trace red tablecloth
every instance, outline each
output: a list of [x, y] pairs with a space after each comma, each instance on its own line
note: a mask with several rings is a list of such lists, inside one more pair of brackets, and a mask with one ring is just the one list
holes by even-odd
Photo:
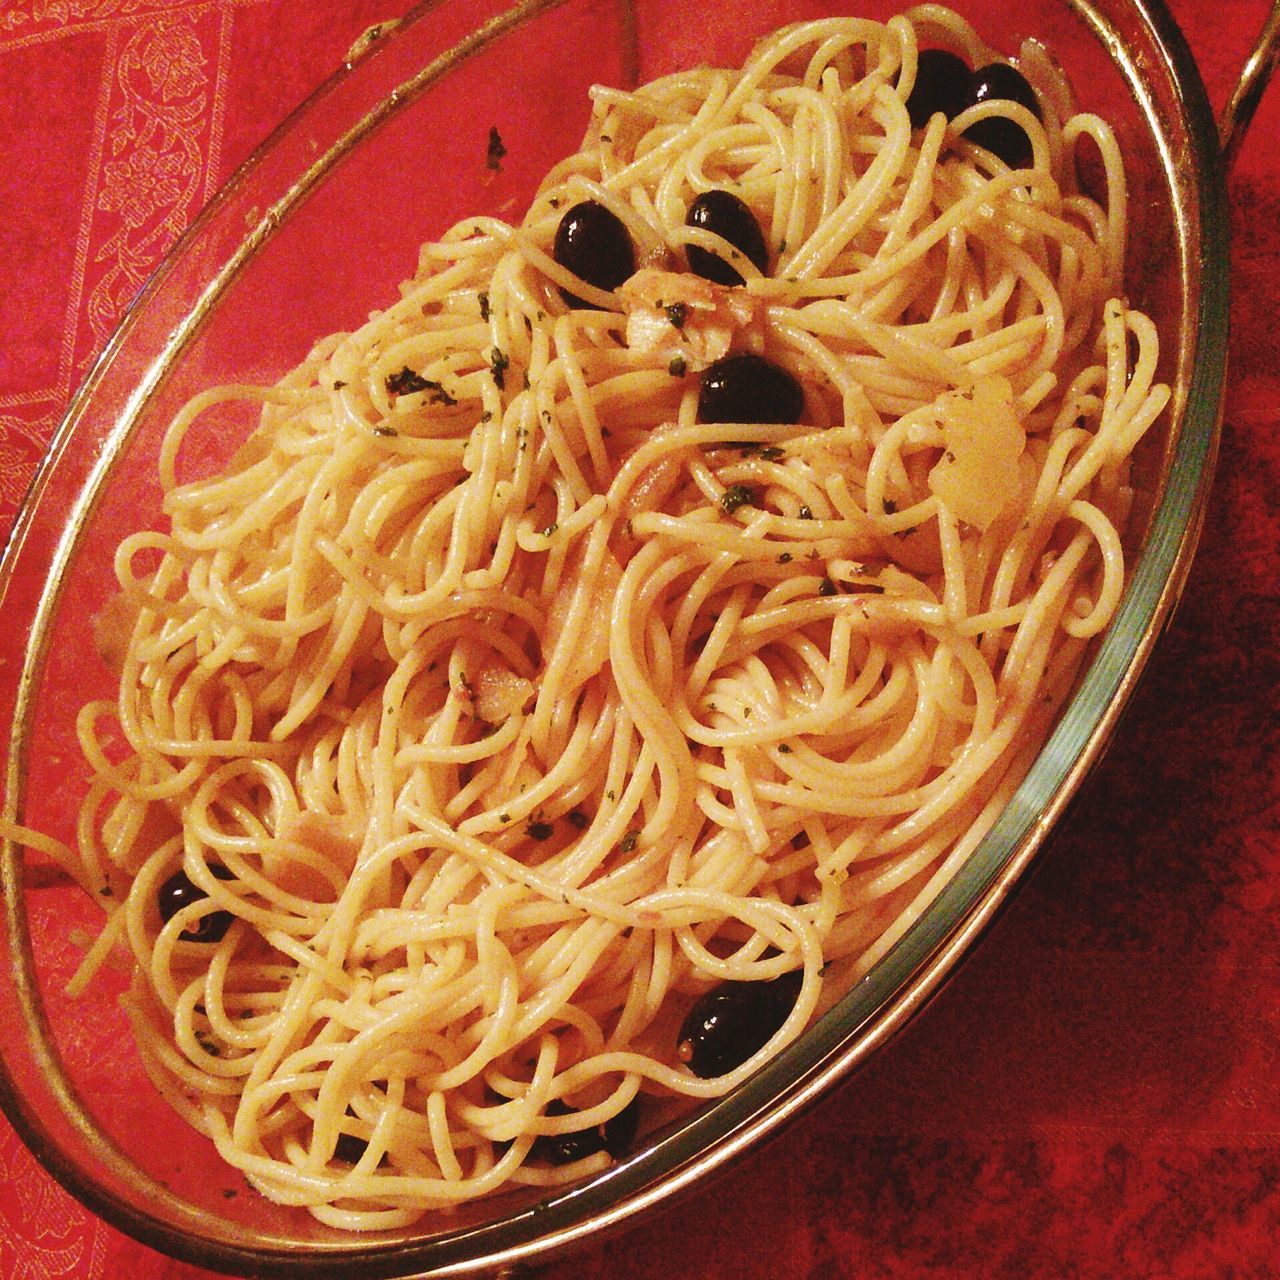
[[[1280, 615], [1277, 576], [1280, 266], [1280, 88], [1262, 110], [1231, 181], [1236, 283], [1225, 434], [1209, 522], [1184, 602], [1105, 764], [1018, 900], [936, 1003], [870, 1068], [770, 1146], [701, 1193], [597, 1250], [537, 1270], [542, 1277], [1018, 1277], [1280, 1277], [1280, 861], [1277, 704]], [[400, 0], [8, 0], [0, 6], [0, 533], [4, 530], [70, 395], [126, 303], [177, 234], [268, 129], [335, 65], [361, 30], [408, 7]], [[0, 1120], [0, 1272], [6, 1277], [195, 1277], [205, 1273], [161, 1257], [113, 1232], [58, 1189]], [[1264, 16], [1265, 0], [1179, 0], [1174, 7], [1220, 104]], [[169, 131], [164, 149], [153, 144], [159, 109]]]

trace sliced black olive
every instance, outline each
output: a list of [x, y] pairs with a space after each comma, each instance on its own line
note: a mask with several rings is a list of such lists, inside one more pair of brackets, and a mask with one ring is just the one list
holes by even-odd
[[[533, 1158], [557, 1165], [572, 1163], [604, 1150], [616, 1159], [626, 1153], [634, 1139], [638, 1127], [639, 1109], [637, 1097], [618, 1114], [602, 1125], [558, 1135], [540, 1135], [533, 1144], [530, 1153]], [[548, 1116], [574, 1115], [576, 1110], [557, 1098], [549, 1103], [545, 1111]]]
[[[553, 254], [555, 261], [589, 284], [611, 292], [635, 272], [635, 252], [628, 232], [619, 218], [598, 201], [586, 200], [572, 207], [562, 217], [555, 236]], [[596, 309], [596, 304], [590, 303], [565, 290], [560, 290], [569, 306], [578, 309]]]
[[949, 121], [969, 104], [970, 70], [963, 58], [948, 50], [932, 48], [918, 51], [916, 78], [906, 104], [913, 130], [925, 126], [935, 113], [942, 112]]
[[752, 354], [739, 354], [726, 357], [713, 363], [703, 372], [698, 404], [698, 420], [704, 423], [797, 423], [804, 412], [804, 395], [799, 383], [790, 373], [762, 357]]
[[[167, 923], [181, 909], [208, 898], [204, 890], [195, 885], [183, 870], [179, 870], [169, 877], [160, 887], [157, 894], [157, 906], [162, 920]], [[181, 940], [205, 943], [216, 943], [224, 937], [233, 920], [232, 914], [223, 909], [203, 915], [193, 927], [183, 930], [179, 935]], [[209, 868], [214, 877], [223, 880], [233, 879], [233, 874], [221, 864], [210, 864]]]
[[[971, 75], [966, 106], [997, 100], [1014, 102], [1027, 108], [1038, 119], [1042, 118], [1040, 106], [1032, 87], [1017, 69], [1006, 63], [994, 63], [975, 70]], [[962, 134], [965, 138], [993, 153], [1011, 168], [1021, 168], [1030, 162], [1033, 153], [1030, 138], [1021, 126], [1006, 117], [992, 117], [970, 125]]]
[[727, 982], [709, 991], [696, 1001], [682, 1023], [677, 1039], [677, 1055], [698, 1077], [707, 1078], [723, 1075], [738, 1067], [766, 1044], [783, 1024], [794, 1006], [802, 983], [801, 971], [794, 971], [768, 982]]
[[[721, 237], [739, 251], [763, 273], [768, 267], [768, 250], [757, 220], [751, 210], [739, 197], [723, 189], [713, 189], [700, 194], [691, 204], [686, 219], [686, 226], [704, 229]], [[701, 277], [726, 286], [743, 285], [744, 276], [717, 254], [695, 245], [688, 245], [687, 256], [690, 269]]]

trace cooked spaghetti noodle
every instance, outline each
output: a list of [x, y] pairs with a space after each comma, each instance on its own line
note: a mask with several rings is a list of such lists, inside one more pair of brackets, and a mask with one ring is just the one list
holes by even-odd
[[[600, 1128], [644, 1094], [704, 1098], [732, 1089], [801, 1031], [825, 999], [823, 969], [848, 981], [881, 958], [970, 854], [1017, 786], [1123, 588], [1128, 455], [1164, 405], [1153, 324], [1122, 302], [1124, 166], [1108, 125], [1073, 108], [1069, 87], [1036, 44], [1018, 59], [1042, 110], [990, 102], [913, 130], [907, 111], [918, 47], [942, 40], [977, 65], [993, 57], [961, 19], [932, 6], [886, 23], [836, 18], [786, 29], [762, 41], [742, 70], [692, 69], [628, 92], [599, 88], [583, 148], [550, 172], [521, 225], [472, 217], [426, 247], [398, 301], [354, 333], [329, 337], [275, 387], [227, 386], [198, 395], [173, 422], [159, 459], [169, 530], [128, 537], [116, 555], [122, 593], [101, 629], [121, 673], [119, 701], [85, 706], [79, 736], [96, 777], [80, 819], [75, 874], [113, 910], [77, 984], [121, 941], [137, 961], [126, 1006], [151, 1075], [171, 1104], [265, 1195], [344, 1228], [383, 1229], [514, 1183], [554, 1184], [603, 1167], [607, 1152], [550, 1165], [537, 1140]], [[696, 1076], [675, 1052], [675, 1028], [695, 997], [724, 980], [760, 981], [800, 973], [796, 1004], [763, 1048], [723, 1075]], [[760, 354], [804, 389], [799, 422], [701, 421], [700, 374], [725, 354]], [[617, 290], [598, 289], [557, 262], [552, 246], [564, 210], [590, 199], [618, 217], [636, 248], [638, 270]], [[189, 431], [213, 430], [228, 400], [260, 404], [260, 424], [223, 474], [180, 483], [179, 456]], [[711, 188], [732, 190], [753, 211], [771, 251], [763, 272], [711, 230], [685, 225], [690, 201]], [[961, 136], [972, 121], [1003, 114], [1025, 129], [1033, 159], [1016, 171]], [[732, 261], [743, 283], [716, 286], [686, 270], [690, 245]], [[1103, 156], [1104, 197], [1081, 191], [1073, 157], [1083, 138]], [[156, 903], [180, 871], [187, 885], [165, 920]]]

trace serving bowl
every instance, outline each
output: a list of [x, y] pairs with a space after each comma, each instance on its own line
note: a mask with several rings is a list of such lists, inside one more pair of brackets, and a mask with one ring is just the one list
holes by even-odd
[[[1120, 611], [1041, 756], [983, 845], [898, 946], [802, 1038], [738, 1091], [650, 1135], [631, 1157], [590, 1181], [547, 1196], [507, 1196], [393, 1236], [345, 1237], [253, 1196], [159, 1101], [143, 1075], [108, 983], [90, 999], [72, 1002], [62, 992], [97, 910], [74, 889], [41, 881], [12, 844], [4, 848], [5, 932], [3, 1103], [36, 1154], [67, 1187], [110, 1221], [160, 1249], [205, 1265], [254, 1274], [449, 1274], [528, 1258], [610, 1226], [691, 1184], [779, 1125], [864, 1060], [920, 1008], [994, 915], [1097, 758], [1178, 593], [1202, 513], [1214, 449], [1225, 352], [1227, 264], [1219, 145], [1194, 67], [1168, 15], [1155, 6], [1034, 4], [1019, 9], [1019, 32], [1047, 40], [1089, 106], [1114, 121], [1130, 166], [1134, 211], [1128, 295], [1158, 320], [1174, 408], [1138, 461], [1139, 503], [1128, 535], [1135, 568]], [[354, 325], [411, 271], [418, 243], [470, 213], [517, 217], [543, 172], [580, 139], [591, 82], [632, 83], [698, 61], [738, 61], [764, 30], [825, 11], [817, 4], [772, 4], [745, 14], [729, 6], [701, 5], [695, 24], [680, 4], [534, 3], [511, 9], [471, 1], [419, 7], [393, 29], [375, 33], [240, 173], [184, 239], [131, 312], [71, 408], [15, 528], [0, 574], [5, 630], [0, 692], [8, 737], [6, 813], [69, 840], [84, 779], [75, 760], [74, 717], [81, 701], [109, 688], [92, 650], [91, 619], [111, 592], [111, 549], [124, 533], [158, 518], [153, 460], [173, 410], [198, 388], [227, 379], [270, 381], [294, 365], [318, 334]], [[988, 41], [1010, 52], [1016, 42], [995, 5], [963, 8]], [[508, 152], [500, 173], [483, 164], [489, 126], [498, 127]], [[213, 466], [237, 445], [227, 438], [194, 463]], [[882, 19], [893, 9], [872, 3], [864, 11]]]

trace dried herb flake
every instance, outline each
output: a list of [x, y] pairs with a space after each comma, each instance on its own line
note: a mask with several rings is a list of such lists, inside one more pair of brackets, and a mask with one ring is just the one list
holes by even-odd
[[486, 167], [497, 173], [501, 170], [501, 161], [508, 153], [496, 126], [490, 126], [488, 137], [486, 160]]
[[428, 389], [431, 384], [417, 372], [405, 366], [398, 372], [388, 376], [385, 381], [386, 388], [389, 395], [398, 396], [418, 393]]

